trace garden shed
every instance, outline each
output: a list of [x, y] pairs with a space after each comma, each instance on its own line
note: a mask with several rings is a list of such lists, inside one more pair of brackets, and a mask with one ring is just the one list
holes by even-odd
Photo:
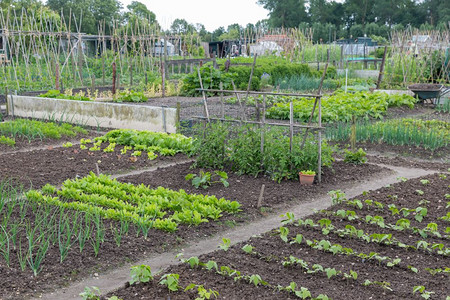
[[281, 53], [284, 49], [275, 42], [273, 41], [261, 41], [256, 44], [250, 46], [250, 54], [253, 55], [257, 54], [258, 55], [273, 55], [280, 56]]
[[169, 41], [164, 40], [166, 39], [161, 39], [155, 43], [154, 50], [154, 55], [157, 56], [164, 55], [165, 52], [168, 56], [174, 56], [175, 54], [175, 46]]

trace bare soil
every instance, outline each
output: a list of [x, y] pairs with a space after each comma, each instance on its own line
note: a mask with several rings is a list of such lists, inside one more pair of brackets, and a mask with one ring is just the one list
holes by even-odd
[[[57, 147], [49, 146], [45, 149], [11, 153], [0, 155], [0, 178], [8, 178], [16, 184], [20, 184], [25, 188], [39, 188], [48, 183], [54, 185], [62, 184], [63, 180], [86, 176], [91, 172], [97, 173], [97, 165], [101, 173], [108, 174], [125, 172], [127, 171], [152, 167], [162, 163], [171, 163], [186, 160], [186, 156], [182, 154], [178, 154], [174, 156], [160, 156], [155, 160], [148, 160], [145, 151], [141, 157], [131, 157], [131, 150], [124, 154], [119, 154], [124, 146], [117, 145], [115, 152], [110, 153], [106, 153], [102, 151], [92, 151], [80, 149], [80, 145], [75, 145], [70, 148]], [[103, 150], [107, 145], [102, 145]]]
[[[67, 285], [87, 276], [115, 268], [125, 263], [138, 260], [151, 254], [161, 253], [212, 235], [224, 230], [261, 218], [274, 209], [289, 205], [305, 202], [318, 195], [324, 195], [330, 190], [345, 184], [352, 184], [356, 181], [379, 174], [386, 173], [386, 169], [370, 164], [359, 166], [336, 162], [333, 170], [325, 170], [323, 184], [306, 187], [300, 185], [298, 181], [286, 181], [278, 184], [265, 177], [240, 176], [229, 172], [230, 188], [215, 184], [207, 190], [197, 190], [183, 178], [187, 173], [200, 171], [196, 169], [191, 169], [188, 163], [128, 177], [121, 177], [120, 181], [148, 184], [152, 187], [163, 186], [177, 190], [181, 188], [189, 192], [212, 194], [231, 200], [238, 200], [242, 206], [242, 211], [236, 215], [225, 215], [217, 222], [204, 223], [197, 227], [181, 226], [178, 231], [172, 234], [157, 230], [150, 230], [149, 238], [145, 239], [142, 234], [137, 234], [137, 228], [131, 226], [128, 234], [123, 237], [120, 247], [117, 246], [112, 229], [120, 226], [117, 222], [105, 220], [105, 240], [102, 244], [98, 256], [95, 255], [92, 245], [88, 243], [81, 254], [76, 240], [66, 259], [61, 264], [58, 244], [51, 245], [43, 263], [43, 269], [36, 278], [28, 267], [23, 271], [19, 268], [18, 249], [11, 250], [11, 267], [6, 266], [5, 261], [0, 258], [0, 299], [25, 299], [43, 292]], [[73, 174], [90, 171], [89, 164], [85, 167], [81, 162], [74, 170], [66, 174], [62, 167], [56, 168], [52, 165], [61, 166], [58, 159], [65, 163], [75, 149], [54, 149], [28, 153], [28, 158], [40, 173], [45, 180], [40, 180], [31, 174], [21, 176], [24, 182], [26, 177], [36, 186], [40, 186], [47, 182], [61, 182]], [[262, 209], [255, 208], [262, 183], [267, 186]], [[4, 156], [9, 156], [11, 161], [17, 161], [17, 157], [7, 154], [0, 157], [5, 162]], [[11, 218], [19, 218], [19, 214], [15, 209]], [[29, 214], [30, 225], [34, 224], [33, 214]], [[32, 170], [22, 168], [20, 172], [26, 174]], [[18, 238], [25, 240], [24, 233], [20, 232]], [[83, 154], [85, 159], [89, 159], [90, 154]], [[115, 161], [114, 157], [102, 159]], [[111, 169], [117, 171], [118, 167], [116, 166]], [[78, 163], [83, 160], [77, 158]]]
[[[314, 298], [323, 293], [333, 299], [420, 299], [420, 293], [413, 294], [413, 287], [423, 285], [431, 295], [431, 299], [443, 299], [450, 294], [449, 275], [441, 272], [433, 275], [426, 268], [437, 269], [448, 266], [450, 260], [447, 256], [423, 249], [415, 250], [373, 242], [368, 243], [354, 237], [340, 236], [334, 232], [324, 233], [321, 227], [310, 227], [291, 225], [283, 225], [289, 229], [288, 242], [282, 240], [277, 229], [260, 236], [254, 237], [247, 241], [236, 244], [226, 251], [219, 250], [198, 257], [200, 262], [215, 261], [220, 269], [223, 265], [240, 272], [241, 276], [259, 275], [268, 285], [257, 285], [250, 283], [248, 277], [236, 280], [236, 274], [231, 276], [220, 274], [213, 269], [209, 271], [202, 267], [191, 268], [187, 264], [171, 266], [148, 283], [138, 283], [131, 286], [127, 283], [120, 289], [108, 294], [103, 299], [113, 295], [126, 299], [195, 299], [197, 295], [196, 290], [184, 292], [183, 289], [190, 284], [202, 285], [219, 293], [218, 299], [298, 299], [292, 292], [280, 291], [277, 286], [287, 287], [292, 281], [297, 284], [296, 290], [306, 286]], [[348, 225], [362, 230], [367, 234], [377, 233], [390, 234], [398, 240], [409, 245], [416, 245], [417, 241], [424, 240], [430, 244], [437, 243], [450, 248], [449, 239], [436, 237], [430, 234], [425, 236], [409, 231], [398, 231], [380, 227], [374, 224], [367, 224], [359, 219], [350, 221], [346, 219], [330, 215], [340, 209], [353, 210], [363, 218], [367, 215], [378, 215], [383, 216], [386, 224], [394, 224], [401, 216], [393, 216], [386, 205], [394, 203], [399, 207], [415, 208], [420, 205], [428, 207], [428, 213], [422, 222], [415, 221], [414, 214], [404, 218], [411, 220], [411, 226], [423, 228], [430, 222], [438, 222], [439, 233], [443, 234], [446, 223], [438, 218], [446, 214], [444, 194], [449, 192], [450, 179], [435, 174], [396, 184], [356, 197], [361, 200], [371, 199], [384, 205], [383, 209], [368, 208], [358, 209], [353, 206], [342, 204], [320, 212], [310, 217], [316, 224], [323, 218], [330, 218], [332, 224], [341, 230]], [[339, 244], [356, 252], [368, 254], [374, 252], [381, 256], [402, 260], [392, 267], [376, 260], [362, 258], [355, 255], [333, 254], [307, 245], [305, 239], [318, 241], [327, 240], [332, 244]], [[297, 264], [282, 266], [285, 261], [291, 256], [302, 259], [311, 271], [313, 264], [319, 264], [324, 268], [333, 268], [341, 273], [330, 278], [323, 272], [309, 272]], [[173, 292], [168, 290], [166, 286], [159, 284], [162, 274], [179, 274], [179, 291]], [[358, 274], [356, 279], [344, 278], [343, 273], [350, 274], [351, 270]], [[251, 254], [245, 253], [241, 248], [247, 244], [254, 248]], [[290, 243], [299, 233], [304, 237], [301, 243]], [[415, 192], [420, 186], [423, 196]], [[423, 184], [420, 180], [428, 180], [429, 184]], [[423, 201], [424, 196], [429, 201], [426, 205]], [[373, 284], [363, 284], [368, 280]], [[410, 269], [417, 268], [417, 273]]]

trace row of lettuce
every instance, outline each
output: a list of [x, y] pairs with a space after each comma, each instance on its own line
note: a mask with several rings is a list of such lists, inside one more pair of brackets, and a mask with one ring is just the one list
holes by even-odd
[[103, 218], [130, 222], [148, 230], [154, 228], [172, 232], [176, 230], [179, 224], [199, 225], [210, 220], [217, 220], [221, 217], [223, 212], [234, 213], [239, 212], [240, 204], [235, 201], [229, 201], [222, 198], [218, 199], [214, 196], [206, 196], [198, 194], [189, 194], [182, 190], [176, 191], [160, 187], [152, 189], [144, 185], [135, 185], [127, 183], [122, 183], [106, 175], [96, 175], [92, 173], [84, 178], [72, 180], [66, 180], [59, 189], [50, 185], [46, 185], [40, 190], [31, 190], [26, 193], [27, 199], [40, 203], [45, 203], [50, 205], [99, 215]]

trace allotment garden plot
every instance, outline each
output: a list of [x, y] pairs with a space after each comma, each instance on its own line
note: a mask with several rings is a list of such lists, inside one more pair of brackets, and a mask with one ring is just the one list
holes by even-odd
[[122, 171], [140, 169], [164, 163], [172, 163], [183, 160], [189, 160], [188, 156], [191, 152], [191, 139], [180, 135], [170, 135], [162, 133], [145, 132], [139, 132], [131, 130], [114, 130], [102, 136], [89, 138], [81, 138], [77, 143], [67, 142], [59, 147], [51, 147], [25, 152], [8, 153], [0, 156], [0, 174], [4, 177], [26, 186], [41, 187], [47, 183], [59, 184], [66, 179], [87, 175], [91, 171], [105, 173], [113, 173]]
[[347, 299], [448, 299], [450, 295], [449, 282], [450, 245], [449, 241], [450, 195], [448, 174], [436, 174], [398, 183], [347, 200], [345, 194], [337, 190], [330, 193], [335, 205], [298, 221], [293, 214], [286, 213], [278, 229], [232, 246], [227, 238], [218, 246], [220, 250], [197, 257], [181, 257], [183, 265], [170, 267], [154, 277], [148, 272], [152, 266], [136, 266], [131, 271], [131, 282], [121, 289], [109, 294], [125, 299], [151, 299], [155, 297], [177, 299], [193, 298], [208, 293], [220, 299], [247, 297], [262, 299]]
[[[113, 130], [103, 135], [95, 136], [75, 136], [75, 141], [65, 141], [62, 146], [46, 146], [42, 150], [0, 154], [2, 175], [10, 179], [1, 182], [0, 213], [1, 217], [0, 228], [0, 279], [2, 283], [0, 293], [2, 299], [24, 298], [69, 284], [76, 280], [152, 254], [161, 253], [235, 226], [243, 222], [254, 220], [282, 207], [307, 201], [332, 189], [337, 185], [352, 185], [355, 181], [390, 172], [384, 168], [368, 164], [361, 166], [338, 162], [333, 165], [339, 172], [339, 177], [330, 166], [324, 170], [323, 184], [305, 188], [299, 185], [298, 179], [273, 181], [270, 176], [238, 175], [229, 167], [224, 167], [230, 187], [225, 187], [221, 182], [212, 184], [209, 190], [197, 189], [185, 177], [190, 173], [215, 172], [219, 169], [191, 168], [191, 162], [131, 176], [121, 175], [120, 179], [114, 179], [105, 173], [115, 174], [155, 166], [162, 166], [161, 162], [179, 163], [190, 159], [194, 146], [191, 139], [181, 135], [123, 130]], [[266, 184], [266, 193], [261, 207], [256, 207], [261, 184]], [[289, 147], [285, 140], [282, 147]]]

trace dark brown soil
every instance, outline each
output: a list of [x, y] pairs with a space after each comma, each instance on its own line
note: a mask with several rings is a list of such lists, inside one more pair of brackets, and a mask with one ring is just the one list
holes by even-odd
[[[436, 159], [450, 160], [450, 147], [445, 147], [438, 149], [435, 152], [419, 147], [403, 145], [391, 145], [384, 143], [378, 143], [378, 144], [366, 142], [360, 142], [356, 144], [356, 148], [361, 148], [367, 152], [374, 152], [381, 153], [385, 156], [395, 156], [400, 157], [405, 159], [410, 158], [418, 158], [428, 160], [438, 160]], [[341, 148], [345, 148], [350, 143], [346, 142], [337, 143], [335, 142], [329, 142], [330, 144], [337, 145]]]
[[438, 162], [422, 161], [400, 157], [387, 157], [379, 155], [368, 155], [368, 161], [372, 163], [381, 164], [411, 168], [417, 168], [427, 170], [436, 170], [446, 172], [450, 171], [450, 162], [441, 162], [443, 163]]
[[57, 145], [61, 146], [63, 143], [70, 142], [74, 144], [78, 144], [81, 138], [93, 138], [100, 135], [92, 132], [86, 135], [79, 135], [75, 138], [67, 137], [62, 137], [59, 139], [52, 139], [48, 138], [40, 139], [29, 140], [25, 138], [20, 137], [15, 139], [15, 146], [9, 146], [4, 144], [0, 144], [0, 154], [10, 153], [18, 151], [23, 151], [31, 149], [41, 148], [49, 146], [57, 146]]
[[[30, 187], [39, 188], [48, 183], [55, 185], [60, 184], [66, 179], [85, 176], [91, 171], [96, 172], [96, 164], [98, 164], [100, 172], [106, 174], [117, 173], [150, 167], [162, 163], [169, 163], [187, 159], [186, 155], [178, 154], [172, 157], [168, 156], [160, 156], [155, 160], [148, 160], [145, 152], [134, 161], [130, 151], [125, 155], [121, 155], [120, 151], [124, 146], [117, 146], [115, 152], [111, 153], [106, 153], [102, 151], [95, 151], [81, 150], [79, 145], [75, 145], [70, 148], [56, 147], [48, 146], [48, 149], [11, 153], [0, 155], [0, 178], [11, 178], [15, 183], [20, 183], [26, 188]], [[103, 150], [107, 145], [102, 145]]]
[[[219, 250], [199, 257], [200, 262], [205, 263], [211, 260], [216, 262], [220, 271], [222, 265], [238, 271], [241, 276], [247, 276], [239, 280], [235, 280], [236, 276], [221, 275], [213, 269], [209, 272], [203, 267], [190, 268], [187, 264], [169, 267], [163, 274], [179, 274], [180, 291], [170, 293], [166, 286], [159, 284], [162, 274], [158, 275], [150, 283], [141, 283], [130, 286], [127, 282], [123, 288], [107, 295], [104, 299], [113, 295], [123, 299], [196, 299], [196, 291], [183, 292], [184, 287], [192, 283], [217, 291], [220, 299], [288, 299], [295, 298], [294, 294], [283, 291], [278, 291], [277, 286], [287, 287], [292, 281], [297, 284], [296, 291], [303, 287], [309, 288], [313, 297], [324, 294], [333, 299], [421, 299], [419, 292], [413, 293], [413, 287], [418, 286], [425, 286], [425, 290], [431, 293], [431, 299], [444, 299], [450, 294], [449, 275], [442, 272], [432, 275], [427, 269], [446, 268], [450, 262], [449, 257], [432, 251], [406, 249], [393, 245], [386, 245], [373, 242], [368, 243], [360, 239], [347, 236], [341, 237], [333, 231], [329, 233], [323, 232], [321, 227], [311, 227], [292, 225], [283, 225], [290, 230], [287, 243], [282, 240], [278, 230], [274, 230], [260, 237], [255, 237], [231, 247], [226, 251]], [[444, 221], [437, 219], [446, 214], [445, 203], [445, 194], [449, 192], [450, 177], [444, 178], [436, 174], [385, 187], [357, 197], [362, 200], [369, 199], [380, 202], [384, 205], [383, 209], [366, 208], [358, 209], [352, 206], [342, 204], [311, 216], [315, 224], [322, 218], [329, 217], [336, 228], [341, 229], [348, 225], [361, 229], [367, 234], [378, 233], [390, 233], [397, 239], [409, 245], [416, 245], [417, 241], [424, 240], [430, 243], [441, 243], [446, 247], [450, 247], [449, 238], [423, 237], [418, 233], [389, 230], [373, 224], [369, 225], [362, 221], [365, 215], [380, 215], [385, 217], [386, 224], [393, 224], [403, 216], [392, 217], [387, 205], [394, 203], [399, 207], [415, 208], [419, 206], [426, 206], [430, 210], [422, 222], [415, 221], [413, 214], [403, 218], [411, 219], [411, 226], [425, 228], [429, 222], [438, 222], [439, 233], [443, 234], [445, 226]], [[355, 255], [333, 254], [307, 245], [306, 240], [324, 240], [350, 248], [359, 253], [375, 252], [382, 256], [387, 256], [393, 259], [400, 258], [400, 263], [390, 267], [385, 263], [370, 259], [364, 259]], [[323, 272], [308, 272], [299, 265], [282, 266], [282, 262], [288, 260], [291, 255], [307, 263], [308, 269], [312, 270], [313, 264], [320, 264], [324, 269], [332, 268], [343, 273], [330, 278]], [[328, 212], [334, 212], [340, 209], [354, 210], [362, 219], [350, 221], [346, 219], [329, 216]], [[251, 284], [248, 277], [257, 274], [269, 284], [265, 286]], [[342, 275], [351, 271], [357, 272], [357, 279], [347, 279]], [[241, 248], [248, 243], [253, 247], [252, 254], [245, 253]], [[301, 243], [288, 243], [301, 233], [304, 237]], [[419, 188], [423, 193], [423, 197], [415, 191]], [[364, 285], [367, 279], [373, 284]], [[417, 273], [411, 271], [412, 267], [417, 269]], [[419, 180], [428, 180], [427, 185]], [[425, 197], [429, 202], [422, 202]]]
[[200, 170], [207, 171], [203, 169], [191, 168], [191, 164], [181, 164], [174, 167], [165, 168], [155, 172], [146, 172], [141, 174], [119, 178], [120, 181], [136, 184], [143, 183], [152, 187], [157, 187], [160, 185], [176, 190], [183, 189], [189, 193], [199, 193], [223, 197], [229, 200], [235, 200], [242, 203], [246, 209], [255, 209], [259, 197], [262, 184], [265, 185], [263, 206], [269, 208], [301, 202], [308, 201], [319, 193], [325, 193], [334, 187], [347, 182], [354, 183], [365, 180], [386, 170], [375, 165], [367, 164], [358, 166], [353, 164], [348, 164], [341, 161], [336, 161], [333, 166], [333, 169], [325, 168], [322, 178], [322, 184], [317, 184], [317, 178], [313, 187], [304, 186], [300, 185], [298, 180], [283, 181], [281, 185], [266, 177], [260, 176], [256, 177], [250, 176], [238, 176], [227, 168], [229, 187], [225, 188], [222, 184], [216, 183], [207, 189], [196, 189], [190, 182], [185, 180], [185, 176], [190, 173], [199, 174]]
[[413, 91], [435, 91], [440, 90], [441, 87], [442, 89], [442, 85], [440, 84], [415, 84], [408, 86], [408, 88]]
[[[89, 241], [81, 254], [76, 239], [66, 259], [61, 264], [58, 243], [51, 245], [43, 263], [43, 269], [35, 278], [27, 265], [25, 271], [21, 271], [17, 256], [19, 250], [11, 250], [11, 265], [7, 267], [4, 260], [0, 258], [0, 299], [23, 299], [40, 292], [51, 290], [92, 274], [119, 266], [125, 262], [136, 261], [146, 256], [167, 251], [182, 246], [187, 242], [192, 243], [197, 240], [237, 225], [260, 218], [273, 208], [305, 202], [340, 186], [356, 182], [387, 171], [383, 168], [369, 164], [357, 166], [336, 162], [333, 170], [325, 170], [323, 184], [306, 187], [300, 186], [298, 181], [288, 181], [278, 184], [264, 177], [238, 176], [229, 172], [229, 180], [230, 184], [228, 188], [215, 184], [207, 190], [197, 190], [183, 179], [187, 173], [200, 171], [196, 169], [189, 169], [189, 163], [137, 175], [121, 178], [122, 181], [149, 184], [154, 187], [161, 186], [177, 189], [182, 188], [189, 192], [213, 194], [231, 200], [238, 200], [242, 205], [242, 211], [236, 215], [225, 215], [217, 222], [202, 223], [199, 227], [180, 226], [178, 231], [172, 234], [157, 230], [150, 230], [147, 240], [141, 233], [137, 234], [137, 228], [131, 226], [128, 234], [123, 237], [120, 247], [117, 246], [111, 228], [119, 228], [120, 224], [113, 221], [105, 221], [105, 240], [101, 245], [99, 256], [95, 256], [92, 245]], [[23, 168], [21, 164], [15, 164], [22, 167], [15, 171], [11, 162], [6, 173], [14, 171], [22, 180], [31, 179], [34, 186], [40, 186], [47, 182], [61, 182], [66, 178], [91, 171], [93, 162], [100, 157], [102, 162], [99, 166], [108, 165], [105, 169], [117, 171], [123, 161], [127, 161], [126, 167], [129, 168], [128, 158], [117, 161], [117, 157], [101, 157], [105, 153], [99, 152], [90, 155], [81, 151], [75, 154], [73, 149], [62, 149], [58, 149], [27, 153], [11, 155], [1, 155], [2, 162], [15, 161], [28, 158], [27, 163], [36, 166]], [[262, 210], [255, 208], [262, 183], [267, 186]], [[19, 218], [18, 207], [13, 212], [12, 218]], [[30, 224], [35, 224], [31, 213], [28, 218]], [[20, 232], [18, 237], [25, 241], [24, 232]], [[92, 242], [96, 238], [92, 235]], [[39, 174], [43, 174], [39, 179]]]

